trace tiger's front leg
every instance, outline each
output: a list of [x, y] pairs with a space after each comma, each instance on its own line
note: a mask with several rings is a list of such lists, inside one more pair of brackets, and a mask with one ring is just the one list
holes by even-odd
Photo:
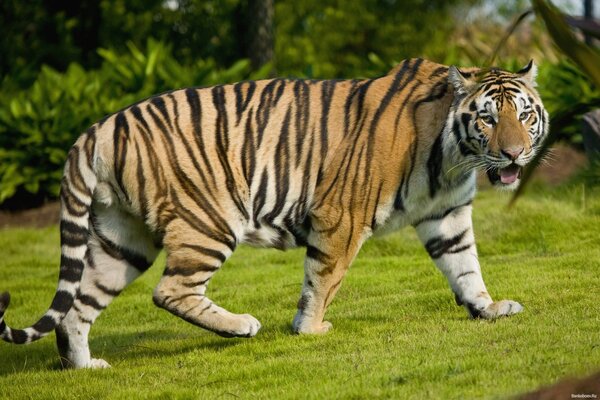
[[322, 320], [327, 308], [333, 299], [341, 284], [343, 278], [354, 258], [367, 236], [367, 232], [358, 227], [354, 227], [349, 221], [342, 221], [333, 229], [314, 227], [307, 239], [308, 244], [304, 267], [305, 273], [301, 297], [298, 303], [298, 310], [294, 318], [292, 325], [294, 332], [304, 334], [323, 334], [330, 330], [332, 326], [330, 322]]
[[449, 213], [421, 221], [416, 227], [417, 232], [427, 251], [439, 269], [443, 272], [456, 296], [457, 304], [465, 306], [471, 317], [489, 319], [520, 313], [524, 308], [518, 303], [511, 300], [503, 300], [494, 302], [488, 293], [481, 274], [473, 232], [471, 215], [472, 209], [471, 205], [463, 205], [454, 209]]

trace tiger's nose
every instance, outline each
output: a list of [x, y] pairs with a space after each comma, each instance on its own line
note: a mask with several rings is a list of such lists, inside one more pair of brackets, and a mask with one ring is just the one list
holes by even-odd
[[524, 150], [524, 147], [520, 146], [522, 147], [514, 147], [506, 148], [501, 150], [501, 153], [510, 159], [514, 161], [515, 160], [521, 155]]

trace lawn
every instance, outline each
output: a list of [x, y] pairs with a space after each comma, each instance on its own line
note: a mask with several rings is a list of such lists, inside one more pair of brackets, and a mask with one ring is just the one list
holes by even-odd
[[[285, 252], [240, 247], [209, 286], [210, 297], [232, 311], [252, 313], [264, 326], [253, 339], [225, 339], [192, 326], [152, 305], [151, 293], [161, 273], [164, 257], [114, 301], [93, 326], [91, 337], [92, 353], [114, 365], [110, 370], [60, 371], [53, 335], [26, 347], [0, 343], [0, 398], [241, 398], [245, 399], [280, 398], [374, 398], [425, 399], [503, 398], [549, 384], [565, 376], [581, 376], [600, 369], [600, 197], [575, 185], [565, 189], [527, 194], [512, 211], [505, 208], [510, 195], [487, 190], [479, 194], [474, 206], [474, 220], [484, 278], [494, 299], [513, 299], [525, 305], [524, 313], [492, 322], [468, 319], [464, 310], [455, 305], [451, 291], [410, 229], [366, 242], [326, 316], [335, 326], [329, 334], [317, 337], [292, 335], [290, 326], [301, 286], [303, 249]], [[38, 230], [10, 229], [0, 231], [0, 290], [9, 290], [13, 296], [6, 321], [15, 328], [32, 324], [51, 302], [58, 273], [59, 252], [57, 227]]]

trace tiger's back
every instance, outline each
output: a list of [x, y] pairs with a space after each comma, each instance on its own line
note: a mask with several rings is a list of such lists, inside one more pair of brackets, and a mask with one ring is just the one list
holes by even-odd
[[[444, 66], [422, 61], [410, 77], [400, 70], [375, 80], [319, 81], [279, 79], [176, 91], [152, 98], [125, 109], [98, 124], [96, 133], [99, 143], [96, 159], [101, 166], [99, 178], [109, 203], [117, 203], [142, 218], [154, 232], [163, 232], [170, 221], [187, 208], [200, 219], [221, 215], [232, 225], [225, 236], [240, 242], [285, 248], [304, 243], [305, 230], [303, 226], [311, 208], [321, 203], [348, 202], [357, 207], [352, 214], [363, 211], [365, 220], [372, 224], [380, 199], [392, 199], [399, 182], [380, 179], [380, 175], [392, 175], [389, 171], [400, 171], [404, 180], [409, 180], [409, 169], [417, 157], [418, 146], [429, 147], [431, 138], [441, 129], [450, 98], [446, 80], [432, 81], [430, 75]], [[211, 229], [219, 224], [214, 220]]]

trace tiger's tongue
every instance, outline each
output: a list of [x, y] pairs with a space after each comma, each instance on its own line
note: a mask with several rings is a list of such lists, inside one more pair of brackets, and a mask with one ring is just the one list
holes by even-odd
[[510, 184], [516, 181], [518, 177], [519, 173], [519, 167], [515, 165], [512, 165], [507, 167], [499, 169], [499, 173], [501, 181], [504, 184]]

